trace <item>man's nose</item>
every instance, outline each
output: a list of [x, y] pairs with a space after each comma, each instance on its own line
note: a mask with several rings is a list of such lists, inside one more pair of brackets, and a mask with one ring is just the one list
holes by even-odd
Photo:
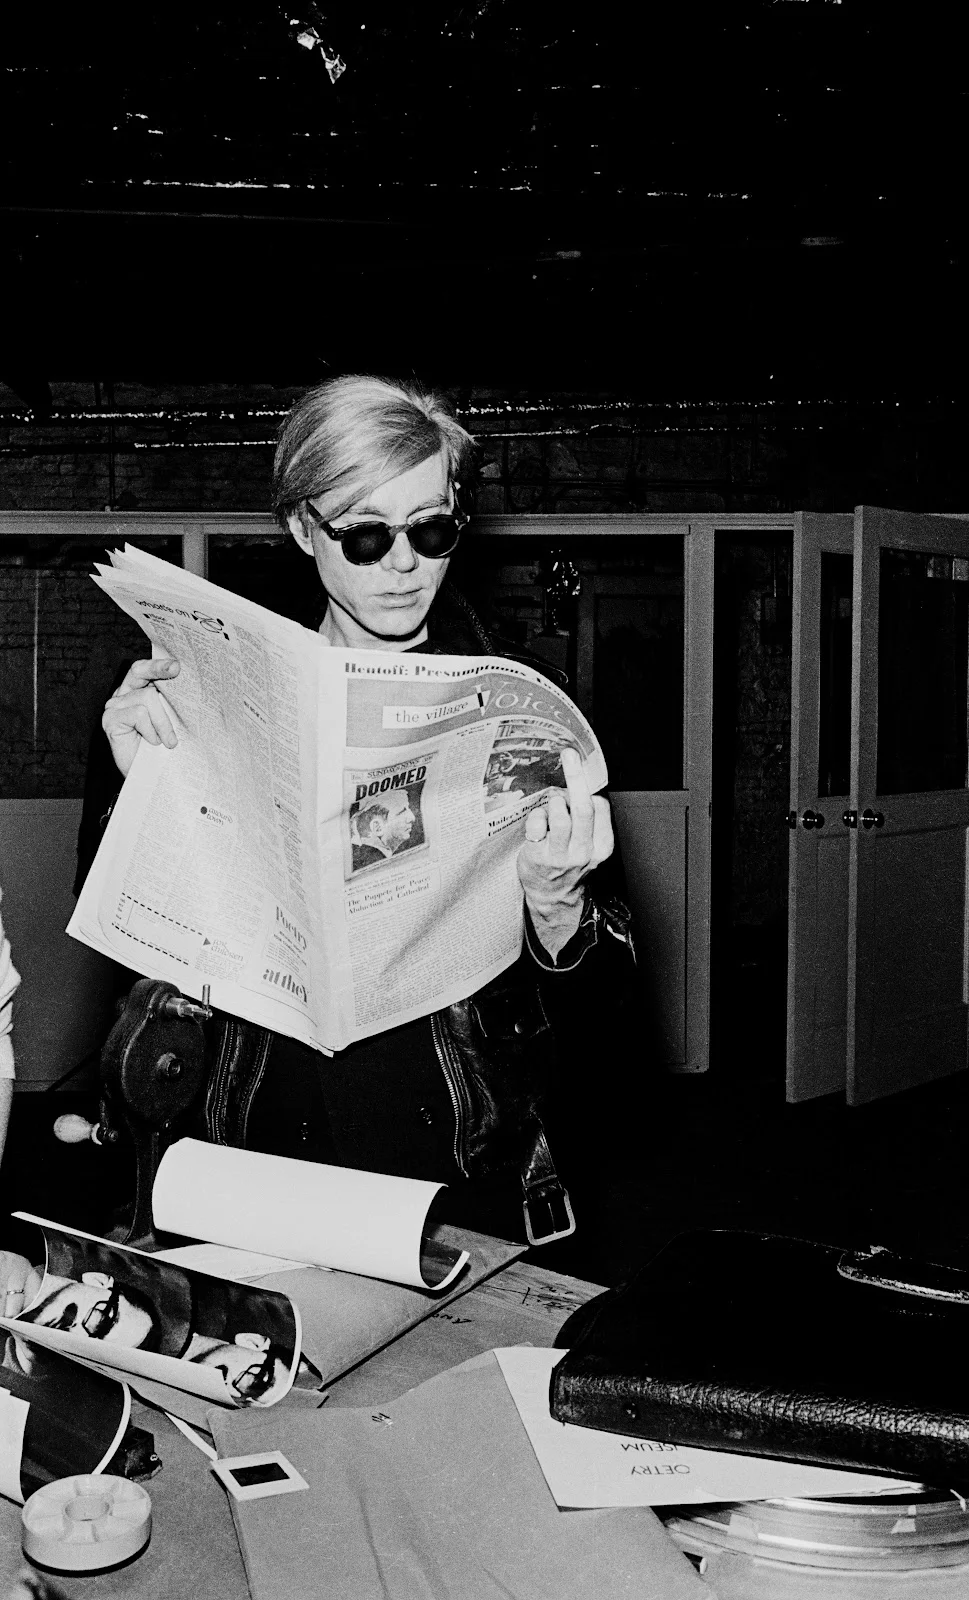
[[394, 543], [380, 563], [389, 570], [401, 572], [409, 572], [415, 570], [419, 562], [419, 556], [410, 543], [406, 529], [401, 527], [396, 533]]

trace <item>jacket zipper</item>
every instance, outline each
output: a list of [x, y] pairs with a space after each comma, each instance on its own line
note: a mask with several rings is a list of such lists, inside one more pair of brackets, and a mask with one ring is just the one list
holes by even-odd
[[439, 1013], [433, 1013], [431, 1019], [433, 1040], [438, 1061], [450, 1095], [455, 1124], [453, 1152], [457, 1166], [465, 1177], [469, 1176], [466, 1158], [466, 1129], [471, 1110], [469, 1098], [460, 1063], [453, 1045], [447, 1035]]

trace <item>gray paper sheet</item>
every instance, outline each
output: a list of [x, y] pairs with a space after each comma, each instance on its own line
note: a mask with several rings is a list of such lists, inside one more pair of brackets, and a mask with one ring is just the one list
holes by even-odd
[[220, 1456], [280, 1448], [310, 1485], [306, 1492], [232, 1504], [253, 1600], [316, 1600], [323, 1594], [363, 1600], [575, 1600], [709, 1600], [710, 1592], [648, 1508], [560, 1512], [552, 1500], [495, 1359], [486, 1356], [438, 1377], [377, 1410], [323, 1408], [320, 1412], [208, 1413]]

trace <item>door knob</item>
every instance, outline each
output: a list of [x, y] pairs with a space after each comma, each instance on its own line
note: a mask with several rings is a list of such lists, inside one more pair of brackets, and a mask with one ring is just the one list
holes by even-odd
[[825, 824], [825, 819], [823, 815], [815, 812], [811, 809], [806, 809], [802, 817], [802, 825], [807, 830], [822, 828]]
[[857, 828], [858, 815], [857, 811], [847, 810], [842, 813], [842, 821], [847, 828]]
[[873, 811], [871, 808], [866, 808], [862, 814], [861, 820], [862, 826], [865, 830], [869, 830], [873, 827], [880, 828], [884, 825], [885, 819], [882, 813]]

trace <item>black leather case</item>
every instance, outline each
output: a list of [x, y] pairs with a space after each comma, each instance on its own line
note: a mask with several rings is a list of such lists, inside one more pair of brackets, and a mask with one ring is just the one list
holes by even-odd
[[805, 1240], [749, 1233], [709, 1231], [679, 1235], [628, 1283], [591, 1301], [565, 1324], [556, 1342], [570, 1348], [552, 1375], [550, 1411], [559, 1421], [676, 1443], [890, 1473], [945, 1487], [969, 1486], [969, 1271], [900, 1257], [889, 1251], [853, 1252]]

